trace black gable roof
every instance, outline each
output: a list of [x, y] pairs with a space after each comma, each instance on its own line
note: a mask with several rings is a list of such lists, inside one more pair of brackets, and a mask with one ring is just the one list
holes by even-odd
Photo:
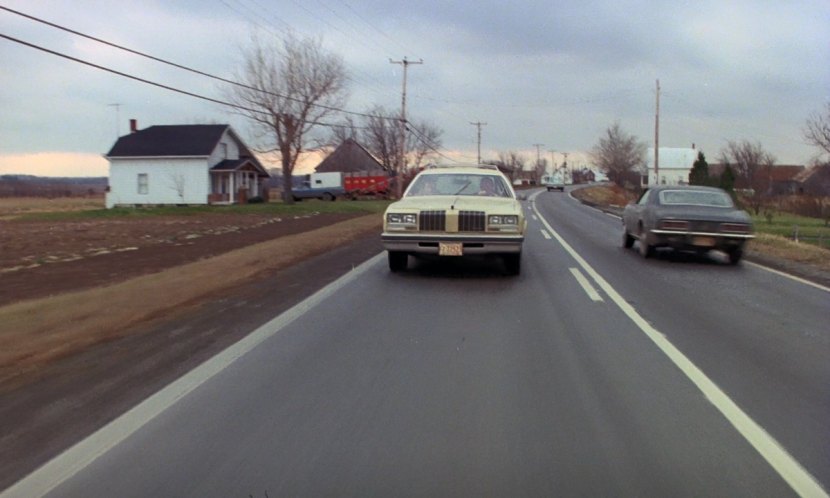
[[226, 123], [216, 125], [159, 125], [149, 127], [119, 138], [108, 153], [108, 157], [185, 156], [207, 156], [211, 154], [217, 145], [222, 135], [228, 127]]

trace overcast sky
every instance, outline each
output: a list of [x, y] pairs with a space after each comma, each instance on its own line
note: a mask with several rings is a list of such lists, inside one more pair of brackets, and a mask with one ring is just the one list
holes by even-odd
[[[407, 117], [430, 122], [443, 130], [444, 156], [467, 162], [476, 161], [476, 128], [470, 122], [486, 122], [482, 129], [482, 158], [496, 158], [500, 151], [517, 151], [535, 161], [538, 143], [544, 158], [551, 159], [551, 150], [571, 153], [569, 164], [587, 162], [579, 153], [590, 150], [607, 127], [617, 121], [625, 131], [654, 146], [655, 80], [660, 79], [660, 146], [689, 147], [694, 142], [713, 163], [728, 140], [758, 141], [783, 164], [806, 164], [818, 153], [801, 138], [805, 120], [830, 101], [830, 2], [826, 0], [762, 1], [631, 1], [435, 2], [340, 0], [200, 0], [186, 1], [0, 0], [0, 5], [102, 39], [222, 77], [232, 78], [252, 29], [280, 37], [290, 29], [298, 35], [320, 37], [325, 48], [342, 56], [351, 77], [347, 110], [363, 111], [376, 103], [396, 111], [400, 108], [402, 69], [388, 60], [423, 60], [423, 65], [409, 66]], [[102, 157], [134, 117], [141, 128], [161, 124], [229, 123], [254, 146], [250, 125], [221, 106], [131, 80], [0, 38], [0, 172], [64, 176], [107, 175], [107, 163]], [[132, 75], [213, 98], [223, 98], [218, 82], [154, 62], [0, 10], [0, 34]]]

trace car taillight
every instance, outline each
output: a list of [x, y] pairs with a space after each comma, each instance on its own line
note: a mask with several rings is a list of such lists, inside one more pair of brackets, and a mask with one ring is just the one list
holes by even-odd
[[659, 228], [665, 230], [670, 230], [685, 231], [689, 229], [689, 222], [681, 220], [661, 220], [659, 224]]
[[720, 226], [720, 232], [739, 233], [743, 234], [750, 233], [751, 229], [750, 225], [746, 224], [732, 223], [722, 223]]

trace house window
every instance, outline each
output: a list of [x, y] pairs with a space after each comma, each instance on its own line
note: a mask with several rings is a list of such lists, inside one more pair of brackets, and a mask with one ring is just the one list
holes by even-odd
[[220, 146], [221, 146], [222, 158], [224, 159], [228, 159], [228, 145], [225, 143], [221, 143]]
[[138, 194], [148, 194], [148, 174], [144, 173], [137, 174], [137, 190]]

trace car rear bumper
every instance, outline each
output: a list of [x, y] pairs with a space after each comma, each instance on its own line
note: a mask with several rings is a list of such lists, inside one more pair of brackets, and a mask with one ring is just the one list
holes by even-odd
[[463, 254], [494, 254], [517, 253], [521, 252], [524, 236], [520, 235], [501, 236], [485, 235], [434, 235], [393, 234], [385, 233], [381, 237], [384, 248], [389, 251], [397, 251], [410, 253], [431, 254], [439, 254], [439, 244], [444, 243], [461, 243], [463, 248]]
[[708, 249], [727, 249], [738, 248], [742, 246], [749, 240], [753, 239], [755, 236], [751, 234], [728, 234], [708, 232], [681, 232], [655, 229], [651, 231], [649, 243], [655, 247], [664, 246], [675, 248]]

